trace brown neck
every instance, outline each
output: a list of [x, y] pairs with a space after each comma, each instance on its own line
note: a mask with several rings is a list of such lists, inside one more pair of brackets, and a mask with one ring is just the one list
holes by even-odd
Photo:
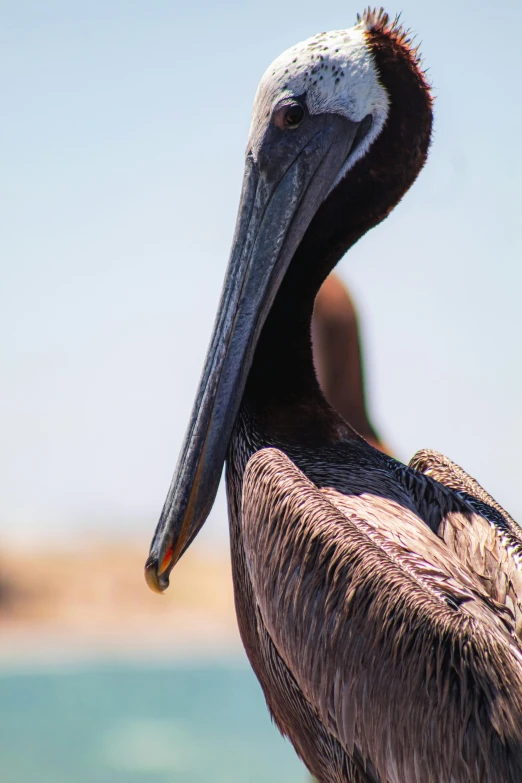
[[431, 99], [426, 82], [408, 42], [400, 31], [383, 26], [376, 25], [367, 35], [382, 82], [390, 97], [389, 115], [382, 131], [365, 156], [358, 161], [320, 207], [294, 256], [260, 335], [244, 396], [244, 404], [287, 422], [290, 428], [292, 421], [301, 432], [303, 412], [310, 411], [328, 430], [339, 432], [339, 418], [326, 402], [319, 388], [313, 364], [310, 330], [315, 297], [322, 283], [341, 257], [371, 228], [386, 218], [414, 181], [425, 162], [430, 141], [432, 121]]

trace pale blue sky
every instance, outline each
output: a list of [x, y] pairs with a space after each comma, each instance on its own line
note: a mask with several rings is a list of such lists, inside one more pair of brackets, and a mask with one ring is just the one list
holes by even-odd
[[[288, 46], [318, 31], [351, 26], [361, 5], [343, 0], [319, 3], [307, 0], [182, 4], [165, 0], [3, 2], [0, 32], [1, 113], [0, 134], [0, 329], [2, 348], [0, 483], [0, 534], [44, 535], [88, 529], [130, 530], [148, 544], [170, 482], [208, 342], [234, 227], [251, 106], [258, 80], [271, 60]], [[427, 169], [390, 219], [370, 234], [341, 262], [340, 271], [356, 295], [363, 321], [371, 411], [384, 437], [406, 461], [418, 447], [435, 447], [462, 464], [517, 516], [522, 518], [522, 368], [522, 242], [519, 230], [522, 175], [519, 29], [522, 25], [522, 3], [512, 0], [503, 4], [411, 1], [387, 9], [403, 12], [403, 20], [418, 33], [436, 96], [435, 136]], [[215, 534], [226, 530], [221, 496], [211, 526]]]

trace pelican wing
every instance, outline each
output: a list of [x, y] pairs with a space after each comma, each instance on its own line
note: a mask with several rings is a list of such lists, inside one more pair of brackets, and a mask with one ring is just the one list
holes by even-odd
[[519, 547], [522, 542], [522, 529], [515, 521], [481, 485], [458, 465], [448, 458], [434, 450], [422, 449], [413, 456], [409, 463], [409, 467], [431, 477], [445, 486], [460, 493], [482, 513], [493, 521], [502, 524], [516, 536]]
[[250, 458], [244, 477], [242, 504], [243, 532], [248, 567], [263, 622], [274, 644], [319, 718], [350, 754], [365, 759], [383, 783], [468, 783], [472, 780], [493, 783], [519, 783], [522, 778], [522, 656], [508, 619], [473, 576], [414, 513], [380, 497], [379, 516], [384, 532], [360, 513], [372, 500], [341, 495], [332, 490], [319, 490], [282, 452], [274, 449], [263, 449]]
[[437, 513], [434, 518], [433, 493], [426, 492], [420, 480], [410, 481], [410, 489], [417, 502], [420, 515], [430, 520], [432, 528], [446, 544], [458, 557], [480, 580], [490, 596], [510, 609], [515, 617], [517, 635], [522, 639], [522, 530], [512, 517], [483, 489], [479, 483], [456, 464], [446, 457], [433, 450], [421, 450], [415, 454], [409, 464], [411, 468], [446, 488], [449, 492], [437, 493]]

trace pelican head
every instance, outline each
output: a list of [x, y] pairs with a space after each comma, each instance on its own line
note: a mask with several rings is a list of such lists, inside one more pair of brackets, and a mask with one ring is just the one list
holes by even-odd
[[[152, 589], [160, 591], [167, 587], [169, 572], [201, 528], [213, 504], [230, 439], [261, 330], [282, 281], [306, 233], [314, 230], [314, 220], [326, 202], [340, 204], [348, 226], [357, 211], [367, 213], [370, 196], [359, 199], [361, 174], [360, 168], [386, 133], [396, 97], [386, 85], [381, 60], [397, 93], [396, 126], [408, 105], [400, 79], [401, 67], [394, 73], [394, 59], [402, 58], [403, 71], [418, 81], [420, 70], [404, 35], [381, 13], [367, 12], [352, 29], [321, 33], [289, 49], [277, 58], [263, 75], [255, 99], [246, 155], [244, 179], [232, 249], [218, 313], [196, 401], [174, 478], [154, 537], [146, 567], [146, 578]], [[404, 157], [408, 149], [397, 155], [397, 145], [407, 146], [407, 139], [390, 139], [379, 151], [381, 170], [387, 160], [389, 187], [397, 190], [381, 208], [368, 217], [372, 226], [382, 220], [410, 185], [425, 159], [429, 138], [429, 128], [420, 162], [411, 176], [405, 174]], [[330, 267], [367, 228], [358, 214], [358, 236], [337, 242]], [[379, 176], [372, 191], [383, 184], [382, 169]]]
[[381, 84], [370, 46], [366, 38], [367, 22], [361, 21], [356, 27], [317, 35], [288, 49], [271, 64], [261, 79], [255, 98], [247, 151], [265, 176], [270, 176], [270, 170], [277, 176], [287, 157], [296, 162], [301, 152], [305, 151], [316, 135], [320, 133], [325, 154], [332, 145], [338, 154], [346, 150], [346, 155], [336, 159], [337, 163], [327, 167], [333, 171], [338, 169], [330, 184], [330, 191], [365, 152], [383, 128], [388, 113], [389, 99], [386, 89]]

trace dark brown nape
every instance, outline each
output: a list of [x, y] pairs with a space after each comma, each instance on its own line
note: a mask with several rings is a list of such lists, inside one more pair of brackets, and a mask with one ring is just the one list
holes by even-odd
[[329, 403], [354, 429], [376, 448], [389, 454], [387, 448], [380, 439], [371, 423], [367, 410], [365, 396], [364, 368], [357, 312], [349, 292], [337, 275], [331, 274], [325, 281], [316, 298], [312, 323], [312, 339], [314, 363], [320, 387]]
[[367, 36], [382, 83], [389, 95], [389, 113], [384, 128], [366, 153], [332, 192], [318, 210], [293, 258], [261, 333], [246, 389], [246, 397], [257, 407], [269, 407], [273, 401], [279, 409], [306, 408], [308, 401], [317, 413], [322, 407], [322, 398], [314, 372], [310, 339], [310, 326], [315, 298], [324, 280], [344, 254], [369, 230], [386, 218], [411, 186], [425, 163], [431, 138], [432, 122], [432, 98], [415, 49], [404, 31], [383, 12], [367, 12], [365, 17], [368, 27]]
[[432, 96], [419, 59], [417, 49], [413, 49], [407, 33], [382, 11], [369, 11], [363, 16], [370, 27], [366, 34], [381, 81], [389, 96], [389, 114], [383, 129], [368, 151], [353, 167], [326, 200], [313, 220], [296, 257], [303, 255], [307, 258], [324, 259], [320, 267], [332, 269], [348, 249], [354, 245], [364, 234], [387, 217], [409, 189], [425, 164], [431, 140], [432, 124]]

